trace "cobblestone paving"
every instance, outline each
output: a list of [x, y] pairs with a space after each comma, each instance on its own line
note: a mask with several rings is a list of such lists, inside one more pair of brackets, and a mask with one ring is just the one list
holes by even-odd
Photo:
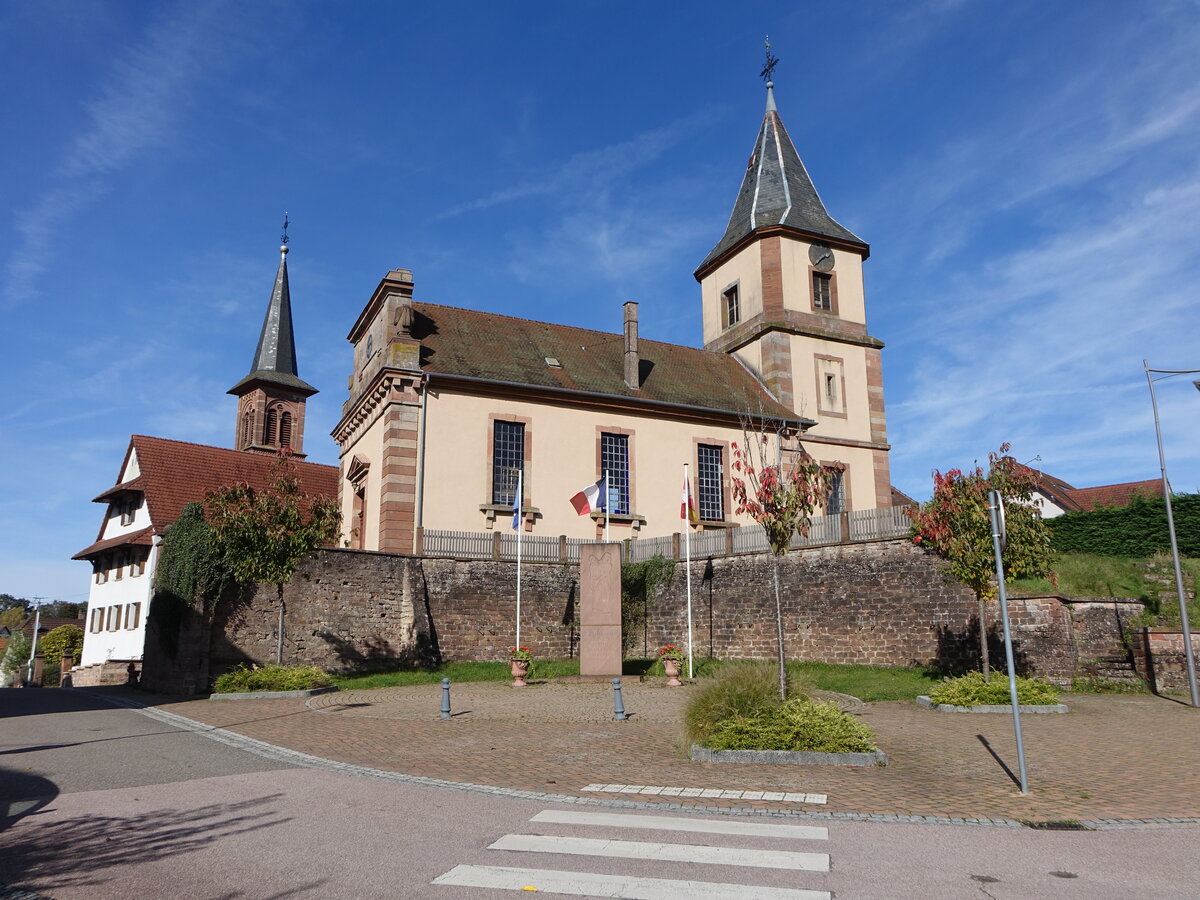
[[[1071, 712], [1062, 716], [1029, 716], [1022, 719], [1031, 793], [1023, 798], [1005, 767], [1017, 771], [1011, 716], [938, 713], [904, 702], [866, 704], [861, 715], [874, 729], [890, 764], [882, 768], [803, 767], [694, 763], [687, 759], [679, 737], [679, 718], [691, 688], [667, 689], [654, 682], [623, 687], [630, 721], [612, 722], [609, 685], [532, 684], [524, 689], [483, 682], [453, 686], [453, 719], [439, 720], [440, 685], [325, 694], [305, 700], [181, 701], [137, 693], [138, 699], [186, 717], [290, 749], [341, 762], [445, 780], [578, 796], [591, 783], [670, 785], [717, 789], [825, 793], [829, 803], [812, 811], [964, 819], [1083, 820], [1200, 818], [1200, 712], [1173, 700], [1146, 696], [1066, 696]], [[705, 798], [698, 805], [779, 809], [797, 804]]]

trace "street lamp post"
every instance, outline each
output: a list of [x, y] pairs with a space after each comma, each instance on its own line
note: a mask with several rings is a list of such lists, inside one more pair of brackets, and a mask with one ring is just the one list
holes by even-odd
[[[1143, 361], [1152, 402], [1163, 490], [1181, 621], [1191, 705], [1200, 708], [1200, 697], [1198, 693], [1194, 657], [1191, 640], [1191, 634], [1172, 510], [1171, 491], [1167, 475], [1160, 422], [1152, 374], [1160, 374], [1166, 377], [1175, 375], [1200, 374], [1200, 370], [1166, 370], [1150, 368], [1147, 361]], [[1200, 380], [1195, 385], [1200, 389]]]

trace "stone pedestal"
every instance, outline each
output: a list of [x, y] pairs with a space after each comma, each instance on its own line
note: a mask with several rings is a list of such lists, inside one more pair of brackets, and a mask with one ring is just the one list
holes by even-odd
[[618, 543], [582, 544], [580, 563], [580, 676], [620, 677], [622, 669], [621, 580], [621, 547]]

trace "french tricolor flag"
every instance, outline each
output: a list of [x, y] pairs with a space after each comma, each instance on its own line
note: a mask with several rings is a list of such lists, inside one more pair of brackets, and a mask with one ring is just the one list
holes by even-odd
[[602, 476], [597, 482], [588, 486], [571, 498], [570, 502], [579, 516], [586, 515], [598, 510], [604, 509], [606, 501], [607, 489], [606, 476]]

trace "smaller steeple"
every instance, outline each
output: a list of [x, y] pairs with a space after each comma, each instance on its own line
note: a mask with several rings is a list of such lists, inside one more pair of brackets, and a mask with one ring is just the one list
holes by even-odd
[[285, 212], [280, 250], [280, 259], [272, 292], [249, 373], [227, 392], [240, 398], [234, 443], [237, 449], [272, 452], [289, 446], [296, 455], [302, 456], [303, 422], [305, 399], [319, 391], [298, 377], [287, 266], [289, 220]]

